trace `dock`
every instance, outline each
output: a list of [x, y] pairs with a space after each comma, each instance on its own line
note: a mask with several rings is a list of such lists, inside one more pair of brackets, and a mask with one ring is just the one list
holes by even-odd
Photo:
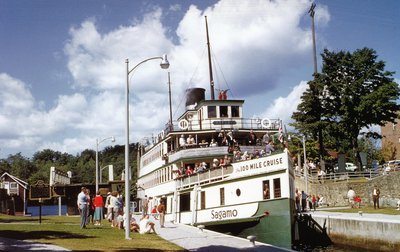
[[255, 241], [254, 244], [250, 240], [220, 233], [205, 229], [201, 229], [193, 226], [168, 222], [165, 223], [165, 227], [161, 228], [158, 221], [156, 221], [156, 231], [158, 235], [164, 239], [176, 244], [181, 247], [189, 251], [255, 251], [274, 252], [293, 251], [288, 249], [282, 248], [267, 244]]

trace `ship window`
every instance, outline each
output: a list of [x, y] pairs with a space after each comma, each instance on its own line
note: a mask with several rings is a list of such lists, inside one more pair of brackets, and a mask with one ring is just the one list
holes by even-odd
[[206, 198], [205, 191], [201, 191], [201, 198], [200, 209], [205, 209], [206, 207]]
[[239, 106], [231, 106], [231, 113], [232, 115], [230, 116], [235, 117], [239, 117]]
[[224, 188], [220, 188], [220, 205], [225, 205], [225, 195]]
[[181, 194], [180, 197], [180, 212], [189, 211], [190, 211], [190, 193], [185, 193], [187, 194]]
[[223, 118], [228, 117], [228, 107], [226, 106], [220, 106], [220, 117]]
[[265, 180], [267, 181], [263, 181], [263, 199], [270, 199], [270, 185], [269, 180]]
[[273, 180], [274, 190], [274, 198], [280, 198], [281, 196], [281, 188], [280, 179], [278, 178]]
[[236, 195], [239, 197], [241, 194], [241, 190], [239, 189], [236, 190]]
[[208, 106], [208, 118], [215, 118], [216, 116], [216, 106]]

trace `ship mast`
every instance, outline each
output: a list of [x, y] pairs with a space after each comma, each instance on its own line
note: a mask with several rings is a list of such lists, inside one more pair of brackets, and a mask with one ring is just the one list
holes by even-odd
[[205, 16], [206, 30], [207, 42], [208, 54], [209, 68], [210, 86], [211, 96], [211, 100], [215, 100], [214, 91], [214, 83], [212, 69], [211, 54], [210, 47], [209, 36], [208, 29], [207, 16]]

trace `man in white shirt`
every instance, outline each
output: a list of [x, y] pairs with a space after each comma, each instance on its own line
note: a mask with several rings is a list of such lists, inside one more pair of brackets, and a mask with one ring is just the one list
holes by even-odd
[[84, 187], [82, 187], [80, 192], [77, 197], [77, 206], [79, 210], [81, 219], [80, 227], [81, 229], [86, 228], [86, 225], [88, 213], [88, 205], [86, 193], [86, 188]]
[[349, 202], [349, 203], [352, 209], [354, 206], [354, 197], [356, 196], [355, 191], [351, 188], [353, 187], [350, 187], [348, 192], [347, 195]]

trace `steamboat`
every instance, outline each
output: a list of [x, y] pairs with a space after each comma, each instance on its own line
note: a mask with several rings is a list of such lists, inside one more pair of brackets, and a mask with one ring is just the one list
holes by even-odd
[[265, 146], [273, 139], [279, 146], [279, 136], [282, 132], [282, 123], [281, 119], [262, 118], [244, 118], [243, 108], [244, 100], [229, 99], [226, 95], [226, 91], [221, 91], [215, 100], [212, 76], [210, 78], [211, 99], [205, 99], [205, 88], [191, 88], [186, 91], [186, 108], [182, 115], [174, 122], [170, 121], [164, 130], [160, 131], [147, 146], [142, 146], [139, 152], [137, 178], [138, 198], [149, 202], [149, 211], [163, 201], [166, 206], [166, 222], [180, 223], [197, 226], [201, 225], [208, 229], [243, 237], [255, 235], [258, 241], [286, 248], [291, 248], [294, 235], [294, 220], [295, 216], [294, 197], [295, 193], [292, 163], [287, 150], [283, 147], [276, 146], [273, 152]]

